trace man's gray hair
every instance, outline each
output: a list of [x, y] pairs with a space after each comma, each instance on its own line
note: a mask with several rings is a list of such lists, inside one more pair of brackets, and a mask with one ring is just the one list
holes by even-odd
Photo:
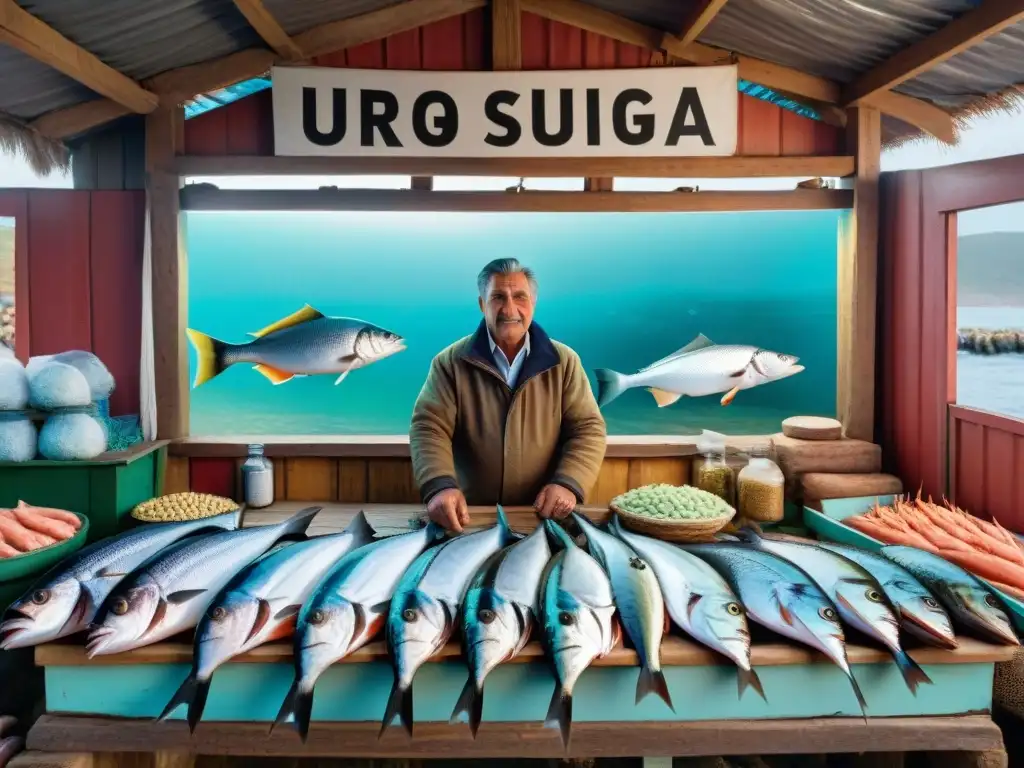
[[500, 258], [490, 261], [480, 272], [477, 279], [479, 294], [482, 298], [486, 298], [487, 289], [492, 278], [497, 275], [507, 275], [521, 273], [527, 277], [531, 292], [535, 297], [537, 293], [537, 283], [534, 273], [530, 268], [523, 265], [517, 258]]

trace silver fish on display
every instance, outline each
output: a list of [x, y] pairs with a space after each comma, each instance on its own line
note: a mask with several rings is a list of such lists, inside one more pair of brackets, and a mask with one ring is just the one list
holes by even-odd
[[913, 547], [891, 545], [881, 548], [882, 555], [907, 569], [923, 583], [950, 613], [955, 621], [987, 640], [1006, 645], [1020, 645], [1019, 639], [998, 595], [982, 581], [962, 568], [936, 555]]
[[888, 598], [897, 609], [901, 628], [922, 642], [941, 648], [954, 649], [958, 646], [949, 615], [928, 589], [908, 570], [894, 561], [880, 554], [855, 547], [827, 542], [819, 542], [820, 546], [852, 560], [870, 573], [878, 581]]
[[866, 703], [849, 665], [845, 637], [836, 608], [822, 589], [802, 570], [788, 561], [766, 551], [740, 543], [717, 542], [709, 544], [687, 544], [683, 548], [703, 559], [723, 576], [740, 599], [750, 618], [774, 632], [820, 651], [843, 671], [849, 680], [862, 711], [866, 713]]
[[631, 374], [624, 374], [608, 369], [598, 369], [594, 371], [598, 384], [598, 403], [602, 408], [630, 388], [643, 387], [650, 391], [659, 407], [671, 406], [683, 396], [696, 397], [725, 393], [721, 400], [723, 406], [728, 405], [739, 391], [786, 378], [803, 371], [804, 367], [796, 364], [800, 358], [747, 345], [717, 345], [700, 334], [685, 347]]
[[556, 681], [544, 726], [559, 729], [564, 747], [568, 747], [571, 731], [573, 689], [580, 676], [596, 659], [606, 656], [621, 639], [621, 626], [614, 619], [616, 609], [609, 577], [595, 558], [582, 550], [556, 522], [544, 520], [548, 530], [564, 547], [549, 562], [542, 579], [540, 607], [543, 645], [553, 665]]
[[320, 511], [321, 507], [309, 507], [280, 523], [210, 534], [176, 544], [148, 561], [121, 582], [107, 598], [87, 639], [87, 654], [90, 658], [129, 650], [154, 643], [196, 626], [211, 602], [239, 571], [268, 550], [280, 539], [286, 536], [302, 534]]
[[358, 319], [345, 317], [328, 317], [307, 304], [300, 310], [252, 334], [255, 340], [240, 344], [227, 343], [192, 329], [186, 331], [197, 355], [197, 372], [193, 387], [197, 387], [213, 378], [233, 364], [252, 363], [257, 371], [275, 385], [284, 383], [295, 377], [322, 374], [340, 374], [334, 384], [339, 384], [351, 371], [388, 357], [405, 349], [404, 340], [395, 333]]
[[184, 522], [148, 523], [88, 545], [58, 564], [38, 579], [26, 593], [11, 605], [0, 628], [0, 650], [26, 647], [52, 641], [88, 629], [106, 598], [122, 579], [151, 557], [183, 538], [205, 531], [232, 530], [237, 528], [241, 519], [240, 510]]
[[220, 666], [236, 656], [265, 643], [292, 636], [299, 610], [322, 578], [344, 554], [371, 542], [375, 533], [360, 511], [344, 532], [314, 537], [302, 542], [285, 544], [272, 550], [241, 570], [216, 597], [200, 620], [194, 637], [193, 668], [158, 719], [166, 719], [180, 704], [188, 705], [187, 720], [191, 733], [201, 719], [213, 674]]
[[842, 621], [885, 646], [891, 653], [909, 690], [915, 694], [919, 683], [932, 683], [924, 671], [903, 649], [899, 637], [899, 622], [896, 611], [878, 581], [865, 569], [855, 562], [827, 549], [814, 545], [764, 538], [748, 529], [740, 531], [741, 538], [796, 565], [811, 577], [825, 592], [837, 608]]
[[464, 649], [469, 668], [469, 677], [449, 721], [454, 724], [462, 714], [468, 715], [470, 729], [475, 739], [481, 721], [484, 680], [495, 667], [517, 655], [525, 645], [539, 614], [540, 579], [551, 556], [545, 525], [539, 524], [529, 536], [505, 548], [490, 558], [474, 577], [466, 594], [461, 614]]
[[582, 515], [574, 512], [573, 516], [584, 532], [591, 553], [608, 575], [612, 588], [613, 597], [625, 632], [638, 655], [641, 667], [636, 688], [635, 703], [639, 703], [649, 693], [654, 692], [674, 711], [671, 698], [660, 662], [660, 652], [662, 637], [667, 627], [667, 616], [661, 587], [656, 574], [650, 563], [640, 556], [621, 539], [601, 530]]
[[669, 615], [682, 630], [699, 642], [731, 659], [737, 666], [739, 696], [751, 685], [766, 701], [761, 681], [750, 663], [751, 640], [745, 612], [739, 600], [726, 581], [716, 570], [695, 555], [664, 541], [632, 532], [621, 526], [617, 516], [613, 516], [609, 527], [612, 533], [624, 541], [650, 564], [660, 584]]
[[393, 595], [386, 622], [385, 635], [394, 670], [394, 682], [380, 730], [380, 736], [397, 715], [408, 733], [412, 735], [413, 715], [412, 684], [416, 672], [422, 664], [437, 653], [451, 637], [457, 613], [473, 575], [491, 555], [519, 538], [509, 527], [504, 511], [499, 504], [497, 524], [489, 529], [457, 536], [422, 554], [404, 574]]
[[367, 644], [383, 626], [391, 598], [403, 575], [425, 549], [444, 536], [444, 530], [432, 523], [418, 530], [381, 539], [346, 554], [319, 583], [299, 613], [294, 638], [295, 678], [271, 729], [293, 717], [295, 726], [304, 742], [307, 738], [312, 711], [314, 688], [318, 678], [333, 664]]

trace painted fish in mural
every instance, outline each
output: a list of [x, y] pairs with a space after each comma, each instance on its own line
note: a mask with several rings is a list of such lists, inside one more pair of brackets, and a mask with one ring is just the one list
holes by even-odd
[[286, 543], [272, 550], [241, 570], [216, 597], [200, 620], [194, 637], [193, 668], [158, 718], [164, 720], [180, 705], [187, 705], [187, 720], [191, 732], [201, 719], [213, 674], [220, 666], [236, 656], [265, 643], [289, 637], [293, 634], [298, 613], [322, 577], [348, 552], [371, 542], [375, 533], [361, 511], [345, 530], [339, 533], [317, 536], [302, 542]]
[[544, 521], [549, 531], [562, 545], [562, 549], [549, 562], [542, 579], [540, 605], [543, 646], [553, 665], [556, 681], [544, 726], [559, 729], [563, 746], [568, 747], [571, 730], [573, 689], [580, 676], [596, 659], [607, 655], [621, 639], [621, 625], [614, 617], [616, 610], [610, 579], [596, 559], [578, 547], [560, 525], [549, 519]]
[[386, 622], [385, 636], [394, 671], [394, 682], [380, 730], [381, 735], [397, 715], [408, 733], [412, 735], [413, 717], [412, 682], [419, 667], [442, 648], [449, 639], [454, 628], [456, 616], [472, 577], [489, 557], [520, 537], [509, 527], [503, 508], [497, 507], [498, 524], [486, 530], [457, 536], [422, 554], [404, 574], [392, 598]]
[[193, 386], [197, 387], [215, 377], [228, 367], [238, 363], [252, 363], [255, 369], [275, 385], [284, 383], [295, 377], [319, 374], [340, 374], [334, 384], [339, 384], [350, 372], [405, 350], [404, 340], [395, 333], [358, 319], [343, 317], [328, 317], [307, 304], [300, 310], [252, 334], [254, 340], [240, 344], [227, 343], [190, 328], [186, 332], [197, 355], [197, 371]]
[[818, 545], [854, 561], [870, 573], [878, 581], [888, 598], [897, 609], [901, 628], [920, 641], [940, 648], [955, 649], [958, 645], [948, 613], [925, 586], [907, 569], [880, 554], [855, 547], [827, 542], [818, 542]]
[[598, 403], [602, 408], [630, 388], [643, 387], [650, 391], [659, 407], [671, 406], [683, 396], [696, 397], [724, 393], [720, 404], [728, 406], [739, 391], [792, 376], [803, 371], [804, 367], [797, 364], [799, 358], [747, 345], [716, 345], [702, 334], [682, 348], [632, 374], [624, 374], [608, 369], [598, 369], [594, 371], [598, 384]]
[[44, 643], [74, 634], [89, 627], [106, 598], [124, 577], [153, 556], [181, 539], [205, 531], [234, 530], [241, 522], [239, 509], [216, 516], [182, 522], [150, 523], [88, 545], [57, 565], [37, 580], [25, 594], [11, 605], [0, 628], [0, 649], [6, 650]]
[[392, 596], [402, 576], [426, 548], [444, 536], [444, 530], [432, 522], [419, 530], [378, 540], [345, 555], [319, 583], [299, 613], [294, 638], [295, 678], [271, 729], [293, 716], [296, 729], [304, 742], [308, 734], [313, 702], [314, 687], [318, 679], [332, 664], [357, 650], [373, 639], [383, 625]]
[[638, 703], [650, 693], [655, 693], [674, 711], [671, 698], [660, 662], [660, 651], [663, 634], [669, 625], [660, 584], [654, 570], [646, 559], [640, 556], [622, 540], [600, 529], [583, 516], [574, 511], [573, 516], [585, 534], [590, 552], [609, 576], [614, 600], [624, 629], [638, 655], [640, 670], [636, 688], [635, 703]]
[[551, 555], [545, 526], [540, 523], [529, 536], [505, 548], [490, 558], [474, 577], [467, 591], [461, 614], [464, 649], [469, 668], [469, 677], [451, 715], [450, 722], [455, 724], [463, 714], [467, 715], [471, 732], [475, 739], [481, 719], [485, 678], [494, 668], [518, 654], [526, 644], [539, 612], [539, 593], [541, 578]]
[[915, 694], [919, 683], [932, 683], [924, 671], [903, 649], [899, 637], [899, 622], [897, 613], [878, 581], [865, 569], [855, 562], [827, 549], [815, 545], [764, 538], [749, 528], [739, 530], [738, 535], [750, 544], [783, 558], [800, 568], [818, 584], [835, 605], [843, 622], [885, 646], [892, 655], [909, 690]]
[[950, 613], [954, 621], [987, 640], [1006, 645], [1021, 645], [1017, 635], [998, 595], [982, 581], [965, 570], [939, 556], [913, 547], [889, 545], [881, 548], [881, 554], [907, 569], [923, 583]]
[[718, 541], [710, 544], [686, 544], [683, 548], [704, 560], [724, 577], [734, 593], [738, 595], [750, 618], [778, 634], [819, 650], [843, 671], [849, 681], [862, 711], [866, 713], [866, 703], [849, 665], [845, 638], [837, 610], [823, 590], [802, 570], [788, 561], [761, 549], [744, 544]]
[[750, 663], [751, 639], [744, 609], [724, 578], [712, 567], [696, 556], [670, 543], [629, 531], [621, 526], [616, 515], [608, 525], [612, 533], [624, 541], [650, 564], [661, 586], [667, 610], [673, 621], [685, 632], [699, 642], [722, 654], [737, 665], [739, 696], [751, 685], [765, 699], [761, 681]]
[[106, 599], [88, 636], [86, 649], [89, 657], [126, 651], [153, 643], [196, 626], [213, 600], [238, 572], [266, 552], [281, 538], [303, 534], [321, 508], [309, 507], [280, 523], [204, 535], [178, 543], [148, 561], [123, 580]]

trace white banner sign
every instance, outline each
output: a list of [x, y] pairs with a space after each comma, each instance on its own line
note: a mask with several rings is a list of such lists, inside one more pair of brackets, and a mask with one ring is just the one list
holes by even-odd
[[272, 69], [275, 154], [292, 156], [595, 157], [618, 156], [726, 156], [736, 153], [739, 100], [737, 66], [663, 67], [603, 70], [449, 72], [290, 67]]

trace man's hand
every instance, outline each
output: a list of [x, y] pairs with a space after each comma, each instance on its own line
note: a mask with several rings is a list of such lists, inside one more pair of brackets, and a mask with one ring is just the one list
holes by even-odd
[[441, 491], [431, 498], [427, 506], [427, 511], [431, 520], [446, 529], [461, 533], [464, 525], [468, 524], [470, 519], [466, 499], [461, 490], [454, 488], [450, 488]]
[[548, 484], [541, 489], [534, 503], [535, 509], [542, 518], [553, 518], [561, 519], [567, 517], [573, 510], [577, 503], [575, 494], [563, 486], [556, 484]]

